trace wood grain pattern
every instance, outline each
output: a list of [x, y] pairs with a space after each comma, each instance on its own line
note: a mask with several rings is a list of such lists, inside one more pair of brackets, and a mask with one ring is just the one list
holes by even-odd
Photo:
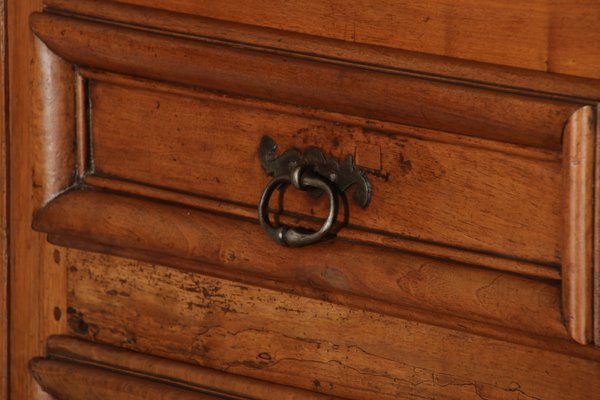
[[103, 245], [130, 249], [158, 258], [162, 255], [214, 265], [213, 274], [228, 269], [238, 272], [237, 279], [243, 281], [246, 275], [263, 276], [266, 285], [272, 280], [329, 291], [352, 294], [395, 304], [442, 311], [449, 314], [535, 333], [544, 336], [565, 337], [566, 332], [560, 321], [559, 292], [556, 285], [500, 272], [452, 263], [366, 246], [361, 246], [340, 240], [312, 246], [310, 253], [299, 249], [281, 247], [264, 234], [258, 224], [204, 212], [187, 207], [177, 207], [122, 195], [85, 190], [75, 190], [60, 196], [39, 212], [35, 219], [35, 229], [55, 234], [76, 236], [97, 242]]
[[600, 100], [600, 87], [593, 80], [566, 75], [546, 73], [530, 70], [478, 62], [386, 47], [367, 45], [360, 43], [309, 35], [288, 31], [172, 12], [110, 1], [82, 0], [45, 0], [48, 8], [63, 13], [73, 13], [90, 18], [148, 30], [162, 30], [176, 35], [198, 37], [218, 43], [235, 43], [237, 47], [258, 48], [262, 51], [283, 54], [291, 53], [314, 59], [347, 61], [364, 67], [403, 73], [430, 79], [453, 81], [467, 85], [489, 86], [492, 90], [518, 92], [535, 92], [539, 95], [553, 97], [573, 97], [594, 100]]
[[99, 368], [63, 361], [59, 361], [36, 358], [31, 361], [30, 366], [32, 374], [40, 385], [56, 399], [65, 400], [82, 400], [91, 398], [100, 399], [131, 400], [141, 399], [158, 400], [180, 399], [185, 400], [244, 400], [240, 397], [221, 396], [204, 393], [200, 391], [157, 382], [132, 376], [127, 376]]
[[31, 19], [32, 29], [52, 50], [70, 62], [124, 74], [199, 86], [210, 89], [354, 115], [372, 119], [395, 122], [555, 150], [560, 148], [560, 137], [564, 122], [579, 105], [569, 103], [522, 96], [447, 83], [424, 80], [398, 74], [391, 74], [333, 62], [319, 62], [297, 57], [278, 55], [214, 44], [204, 41], [148, 32], [49, 14], [34, 14]]
[[312, 1], [294, 0], [283, 3], [273, 0], [254, 1], [250, 8], [244, 0], [229, 1], [225, 4], [187, 0], [166, 2], [159, 0], [121, 0], [122, 3], [142, 5], [185, 13], [339, 39], [351, 42], [364, 43], [504, 65], [508, 65], [543, 71], [600, 78], [600, 50], [594, 44], [600, 42], [600, 30], [596, 27], [600, 12], [594, 0], [571, 2], [550, 0], [500, 3], [490, 0], [432, 0], [416, 3], [407, 0], [361, 1], [350, 5], [342, 0]]
[[92, 340], [216, 369], [354, 399], [440, 398], [453, 399], [510, 399], [537, 398], [547, 400], [579, 400], [599, 391], [600, 362], [597, 352], [589, 352], [595, 361], [510, 343], [378, 314], [278, 292], [122, 259], [69, 250], [67, 256], [69, 268], [70, 333]]
[[286, 386], [278, 385], [264, 381], [248, 378], [242, 375], [228, 374], [220, 371], [185, 363], [125, 350], [121, 348], [90, 342], [67, 336], [53, 336], [48, 339], [48, 354], [51, 359], [91, 365], [136, 375], [167, 383], [173, 382], [228, 396], [236, 396], [261, 400], [334, 400], [339, 398]]

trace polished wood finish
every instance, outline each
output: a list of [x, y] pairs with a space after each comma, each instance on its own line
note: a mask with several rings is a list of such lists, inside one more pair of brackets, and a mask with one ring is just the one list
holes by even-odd
[[[555, 343], [553, 349], [541, 350], [445, 328], [336, 305], [328, 302], [208, 277], [202, 275], [124, 259], [70, 250], [66, 253], [69, 270], [69, 325], [71, 334], [97, 341], [220, 370], [353, 399], [441, 398], [456, 399], [519, 399], [526, 396], [548, 400], [581, 399], [600, 390], [600, 354], [588, 348], [587, 358], [555, 352], [563, 346]], [[573, 347], [584, 351], [585, 347], [571, 343]]]
[[585, 0], [574, 2], [546, 0], [535, 2], [519, 2], [501, 3], [491, 0], [432, 0], [416, 3], [406, 0], [366, 1], [350, 4], [343, 0], [309, 1], [295, 0], [282, 3], [276, 0], [262, 0], [253, 2], [251, 7], [243, 0], [235, 0], [222, 4], [215, 2], [198, 2], [194, 0], [180, 0], [166, 3], [161, 0], [121, 0], [122, 3], [135, 4], [224, 20], [291, 31], [361, 43], [370, 44], [498, 64], [572, 75], [600, 78], [600, 49], [595, 45], [600, 39], [597, 23], [600, 13], [595, 0]]

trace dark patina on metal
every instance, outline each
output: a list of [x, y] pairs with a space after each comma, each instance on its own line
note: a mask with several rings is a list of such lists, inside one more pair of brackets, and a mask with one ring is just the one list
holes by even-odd
[[[280, 156], [276, 156], [277, 144], [270, 136], [263, 136], [260, 143], [259, 156], [261, 163], [266, 173], [275, 177], [288, 174], [297, 167], [301, 167], [331, 181], [342, 194], [351, 187], [355, 186], [352, 196], [353, 201], [361, 207], [366, 208], [370, 201], [372, 192], [371, 185], [364, 172], [357, 168], [354, 163], [353, 158], [350, 154], [341, 162], [332, 157], [325, 157], [322, 151], [315, 147], [308, 147], [302, 152], [294, 148], [284, 151]], [[316, 196], [322, 195], [323, 191], [311, 191], [310, 193]]]
[[[353, 158], [349, 155], [344, 161], [340, 162], [331, 157], [326, 158], [317, 147], [309, 147], [302, 152], [294, 148], [286, 150], [280, 156], [276, 156], [277, 145], [273, 139], [267, 136], [263, 136], [259, 149], [259, 157], [263, 167], [268, 175], [272, 175], [273, 179], [268, 183], [261, 197], [258, 208], [258, 215], [261, 225], [270, 236], [277, 242], [284, 245], [296, 247], [317, 243], [333, 235], [334, 228], [338, 212], [338, 196], [351, 187], [355, 187], [352, 198], [360, 206], [364, 208], [368, 205], [371, 197], [371, 186], [364, 173], [354, 165]], [[329, 199], [330, 206], [328, 216], [319, 230], [309, 230], [272, 223], [269, 218], [269, 202], [276, 189], [280, 188], [291, 185], [316, 197], [326, 193]]]

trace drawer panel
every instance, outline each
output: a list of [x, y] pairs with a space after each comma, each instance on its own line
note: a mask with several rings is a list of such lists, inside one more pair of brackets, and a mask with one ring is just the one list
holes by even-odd
[[[92, 80], [90, 86], [92, 158], [94, 173], [255, 207], [263, 189], [270, 179], [262, 169], [258, 155], [258, 148], [262, 135], [273, 137], [282, 150], [294, 147], [300, 149], [315, 146], [341, 160], [351, 155], [367, 173], [373, 189], [373, 199], [365, 211], [350, 201], [350, 224], [361, 230], [369, 230], [438, 244], [558, 265], [560, 259], [561, 163], [558, 156], [535, 150], [512, 155], [514, 146], [491, 143], [481, 140], [469, 140], [440, 132], [401, 126], [390, 127], [393, 131], [378, 129], [367, 121], [358, 120], [356, 126], [332, 114], [330, 120], [303, 115], [303, 110], [197, 92], [177, 93], [176, 87], [146, 85], [128, 86]], [[285, 209], [297, 213], [325, 215], [326, 201], [315, 202], [308, 195], [296, 196], [289, 192], [286, 196]]]

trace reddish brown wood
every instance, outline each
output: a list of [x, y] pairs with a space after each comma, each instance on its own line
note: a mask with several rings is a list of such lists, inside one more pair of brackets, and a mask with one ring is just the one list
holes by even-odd
[[242, 0], [229, 1], [226, 5], [185, 0], [165, 3], [161, 0], [122, 0], [123, 3], [135, 4], [221, 19], [339, 39], [351, 42], [365, 43], [505, 65], [519, 66], [524, 68], [598, 78], [600, 74], [598, 67], [600, 52], [593, 44], [600, 40], [600, 34], [596, 25], [600, 12], [594, 0], [581, 0], [574, 3], [545, 0], [536, 2], [500, 3], [491, 0], [427, 1], [416, 4], [409, 1], [393, 1], [365, 2], [348, 5], [344, 0], [330, 0], [308, 3], [298, 0], [283, 3], [272, 0], [254, 1], [251, 8]]
[[[521, 92], [533, 91], [540, 95], [555, 96], [567, 96], [600, 100], [600, 87], [592, 80], [565, 75], [541, 73], [527, 69], [506, 67], [456, 58], [442, 57], [424, 53], [396, 49], [389, 47], [381, 47], [323, 37], [300, 34], [287, 30], [280, 30], [231, 22], [247, 15], [248, 9], [231, 19], [221, 20], [165, 11], [162, 9], [142, 7], [109, 1], [83, 0], [46, 0], [45, 3], [54, 10], [107, 20], [151, 30], [163, 30], [174, 34], [198, 36], [217, 42], [235, 42], [237, 46], [252, 48], [257, 46], [263, 50], [282, 54], [289, 53], [301, 53], [304, 57], [329, 60], [333, 58], [361, 64], [366, 67], [405, 73], [409, 73], [431, 79], [444, 80], [454, 80], [469, 85], [488, 85], [495, 90]], [[161, 7], [173, 7], [173, 2], [162, 4]], [[396, 14], [396, 18], [404, 18], [404, 12]]]
[[211, 89], [360, 116], [367, 118], [408, 124], [508, 142], [553, 149], [560, 149], [560, 137], [565, 120], [579, 105], [485, 90], [477, 88], [413, 78], [396, 73], [390, 74], [332, 61], [326, 62], [217, 45], [199, 39], [193, 40], [147, 32], [49, 14], [34, 14], [31, 19], [32, 30], [56, 53], [73, 63], [136, 76], [200, 86]]
[[596, 144], [596, 132], [595, 111], [590, 107], [584, 107], [571, 117], [565, 129], [564, 144], [564, 205], [565, 209], [563, 213], [564, 243], [562, 258], [563, 264], [563, 295], [564, 315], [569, 331], [575, 340], [584, 344], [592, 341], [592, 298], [593, 280], [592, 276], [593, 266], [593, 215], [594, 205], [593, 201], [594, 161], [594, 151]]
[[124, 350], [118, 347], [108, 346], [90, 342], [67, 336], [53, 336], [48, 339], [48, 351], [50, 358], [84, 364], [90, 364], [109, 369], [121, 371], [125, 373], [140, 375], [147, 378], [167, 383], [171, 382], [231, 396], [265, 400], [277, 399], [284, 400], [334, 400], [338, 398], [291, 387], [279, 385], [238, 375], [224, 373], [220, 371], [196, 366], [189, 364]]

